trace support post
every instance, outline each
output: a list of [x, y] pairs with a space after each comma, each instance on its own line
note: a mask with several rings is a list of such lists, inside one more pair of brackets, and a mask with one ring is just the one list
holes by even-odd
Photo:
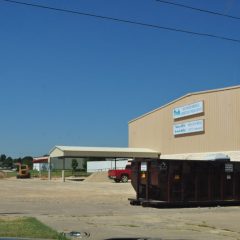
[[117, 169], [116, 162], [116, 157], [115, 160], [115, 171]]
[[48, 179], [50, 182], [51, 178], [51, 157], [49, 157], [48, 160]]
[[65, 182], [65, 158], [63, 158], [63, 164], [62, 177], [62, 182]]

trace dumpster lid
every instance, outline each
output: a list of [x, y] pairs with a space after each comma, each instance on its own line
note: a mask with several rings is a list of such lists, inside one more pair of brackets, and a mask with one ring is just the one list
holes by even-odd
[[204, 158], [204, 160], [213, 160], [211, 161], [222, 160], [229, 161], [230, 159], [231, 158], [227, 155], [222, 153], [216, 153], [212, 154], [207, 154]]

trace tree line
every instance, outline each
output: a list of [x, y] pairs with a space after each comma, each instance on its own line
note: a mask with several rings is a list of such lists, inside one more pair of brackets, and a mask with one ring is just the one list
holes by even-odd
[[4, 168], [11, 169], [15, 168], [17, 166], [14, 164], [18, 163], [25, 164], [29, 166], [31, 169], [33, 165], [33, 157], [29, 156], [26, 156], [22, 158], [13, 158], [10, 156], [6, 156], [5, 154], [1, 154], [0, 157], [0, 168]]

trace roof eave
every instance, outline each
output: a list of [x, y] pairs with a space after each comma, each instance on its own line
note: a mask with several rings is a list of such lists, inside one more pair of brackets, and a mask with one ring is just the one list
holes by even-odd
[[214, 92], [230, 90], [240, 88], [240, 85], [236, 85], [236, 86], [229, 87], [216, 89], [211, 90], [201, 91], [197, 92], [189, 93], [170, 102], [158, 108], [151, 111], [136, 118], [133, 118], [135, 119], [129, 121], [128, 124], [129, 124], [140, 119], [145, 117], [153, 113], [170, 105], [174, 103], [187, 97], [189, 97], [195, 95], [210, 93]]

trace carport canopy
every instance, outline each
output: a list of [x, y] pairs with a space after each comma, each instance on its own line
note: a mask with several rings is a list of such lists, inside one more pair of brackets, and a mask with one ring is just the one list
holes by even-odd
[[110, 158], [158, 158], [160, 157], [160, 153], [156, 151], [150, 149], [144, 148], [125, 148], [103, 147], [97, 147], [65, 146], [56, 146], [50, 151], [49, 156], [50, 158], [54, 158], [59, 157], [57, 158], [80, 157], [89, 157]]
[[[94, 157], [99, 158], [115, 158], [115, 166], [116, 164], [116, 158], [160, 158], [160, 153], [156, 151], [150, 149], [144, 148], [123, 148], [101, 147], [84, 147], [78, 146], [80, 147], [74, 146], [55, 146], [50, 152], [48, 162], [49, 160], [49, 164], [51, 164], [51, 158], [58, 158], [63, 159], [63, 163], [62, 178], [64, 182], [65, 180], [64, 172], [65, 164], [65, 158], [90, 158]], [[48, 179], [51, 180], [51, 167], [49, 167], [48, 174]]]

